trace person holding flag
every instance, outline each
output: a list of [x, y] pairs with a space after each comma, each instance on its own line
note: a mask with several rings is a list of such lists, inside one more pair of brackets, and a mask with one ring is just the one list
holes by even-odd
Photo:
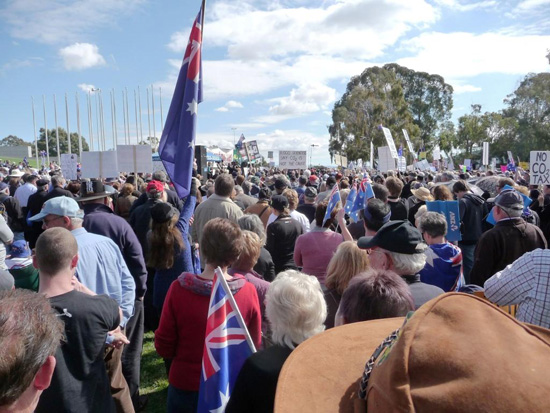
[[[239, 274], [231, 277], [226, 270], [239, 256], [243, 248], [242, 232], [238, 225], [226, 219], [214, 218], [204, 226], [200, 244], [200, 250], [206, 264], [204, 272], [198, 275], [184, 272], [171, 285], [165, 300], [159, 325], [155, 333], [155, 348], [161, 357], [173, 360], [170, 367], [167, 412], [196, 412], [198, 407], [203, 411], [223, 411], [242, 363], [253, 351], [248, 346], [246, 327], [254, 347], [259, 348], [261, 341], [261, 317], [258, 296], [255, 287]], [[216, 278], [216, 267], [219, 267], [235, 304], [220, 290], [220, 280]], [[235, 319], [236, 305], [241, 312], [244, 327]], [[211, 305], [215, 297], [217, 305]], [[234, 359], [241, 363], [233, 363]]]

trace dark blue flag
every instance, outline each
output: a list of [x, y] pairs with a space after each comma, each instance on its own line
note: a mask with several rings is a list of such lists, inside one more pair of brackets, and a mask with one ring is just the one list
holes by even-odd
[[194, 149], [197, 124], [197, 115], [198, 105], [202, 100], [202, 61], [201, 57], [202, 39], [202, 16], [203, 12], [202, 6], [192, 28], [187, 47], [176, 85], [159, 146], [159, 156], [180, 198], [189, 195], [194, 157]]
[[457, 201], [427, 201], [426, 204], [427, 210], [430, 211], [437, 212], [445, 216], [447, 223], [447, 230], [446, 239], [452, 242], [457, 241], [461, 241], [460, 223], [459, 202]]

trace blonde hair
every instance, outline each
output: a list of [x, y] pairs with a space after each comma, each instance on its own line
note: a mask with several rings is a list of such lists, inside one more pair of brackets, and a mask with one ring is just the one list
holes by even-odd
[[359, 248], [354, 241], [346, 241], [339, 245], [327, 268], [326, 288], [335, 290], [341, 295], [347, 287], [351, 279], [356, 275], [369, 269], [370, 265], [367, 253]]
[[296, 209], [299, 201], [297, 192], [295, 190], [291, 189], [287, 189], [281, 194], [287, 198], [289, 204], [289, 208], [291, 211]]
[[257, 262], [260, 255], [261, 249], [261, 241], [258, 235], [252, 231], [244, 230], [242, 237], [244, 243], [243, 248], [240, 254], [238, 259], [232, 264], [232, 268], [247, 271], [252, 269]]

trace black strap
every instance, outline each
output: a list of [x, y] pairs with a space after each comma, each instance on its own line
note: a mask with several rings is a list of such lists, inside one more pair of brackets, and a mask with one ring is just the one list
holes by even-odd
[[267, 205], [262, 211], [259, 215], [260, 219], [261, 217], [265, 211], [269, 208], [269, 205]]

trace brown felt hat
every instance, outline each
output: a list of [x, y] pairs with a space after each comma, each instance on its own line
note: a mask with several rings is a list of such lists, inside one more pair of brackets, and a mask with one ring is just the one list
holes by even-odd
[[487, 301], [467, 294], [448, 293], [431, 300], [407, 318], [394, 339], [386, 341], [390, 344], [382, 349], [375, 359], [370, 378], [361, 380], [367, 361], [388, 335], [402, 324], [402, 319], [375, 320], [331, 329], [301, 344], [287, 360], [280, 375], [275, 402], [275, 412], [505, 412], [543, 412], [548, 410], [547, 401], [550, 390], [550, 370], [547, 363], [550, 358], [550, 330], [520, 322]]

